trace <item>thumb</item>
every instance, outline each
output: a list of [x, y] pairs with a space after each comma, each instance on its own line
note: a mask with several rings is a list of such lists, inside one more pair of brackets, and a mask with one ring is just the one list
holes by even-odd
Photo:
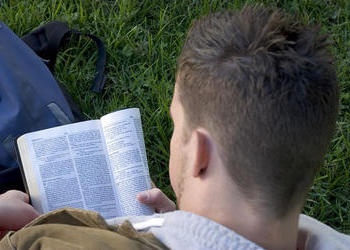
[[177, 208], [176, 207], [175, 203], [168, 198], [160, 189], [156, 188], [152, 188], [152, 189], [141, 192], [137, 195], [137, 199], [142, 203], [146, 204], [153, 208], [156, 212], [164, 212], [173, 211]]

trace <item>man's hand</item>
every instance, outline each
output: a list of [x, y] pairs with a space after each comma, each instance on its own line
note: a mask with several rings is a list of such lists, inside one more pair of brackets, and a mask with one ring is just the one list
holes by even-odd
[[29, 203], [29, 196], [25, 193], [16, 190], [12, 190], [0, 195], [0, 230], [4, 231], [11, 230], [17, 230], [21, 228], [28, 223], [40, 215]]
[[152, 189], [139, 193], [137, 196], [138, 201], [147, 205], [151, 207], [158, 213], [162, 213], [166, 212], [173, 211], [177, 208], [176, 207], [175, 203], [166, 196], [160, 189], [156, 188], [152, 188]]

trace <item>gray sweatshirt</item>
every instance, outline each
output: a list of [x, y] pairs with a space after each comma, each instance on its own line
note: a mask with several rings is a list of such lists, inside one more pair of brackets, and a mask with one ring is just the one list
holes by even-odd
[[[264, 249], [233, 231], [211, 220], [192, 213], [181, 211], [175, 211], [162, 214], [156, 214], [152, 216], [122, 218], [118, 218], [114, 223], [119, 223], [123, 220], [128, 219], [137, 230], [149, 231], [153, 233], [160, 241], [171, 249], [216, 249], [255, 250]], [[338, 232], [324, 224], [306, 215], [300, 215], [299, 220], [299, 238], [300, 242], [298, 242], [300, 249], [311, 250], [350, 250], [350, 236]]]

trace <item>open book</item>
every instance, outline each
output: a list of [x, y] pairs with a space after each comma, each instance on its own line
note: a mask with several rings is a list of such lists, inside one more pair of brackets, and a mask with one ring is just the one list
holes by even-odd
[[44, 213], [62, 207], [74, 207], [97, 211], [106, 219], [122, 216], [141, 215], [146, 215], [154, 213], [151, 209], [145, 205], [139, 203], [136, 199], [136, 193], [152, 188], [148, 167], [140, 115], [138, 108], [131, 108], [118, 111], [105, 115], [99, 120], [91, 120], [52, 128], [26, 134], [18, 138], [17, 145], [21, 163], [21, 169], [32, 204], [38, 211]]

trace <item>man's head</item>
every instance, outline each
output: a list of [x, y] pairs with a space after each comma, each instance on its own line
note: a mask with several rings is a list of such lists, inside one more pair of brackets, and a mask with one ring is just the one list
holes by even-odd
[[[205, 128], [218, 144], [220, 157], [231, 178], [246, 198], [252, 201], [255, 206], [277, 217], [283, 217], [290, 207], [300, 207], [317, 170], [321, 163], [334, 130], [338, 103], [338, 90], [334, 66], [328, 48], [327, 36], [319, 34], [319, 29], [313, 26], [301, 24], [280, 12], [260, 7], [246, 7], [241, 12], [229, 11], [209, 15], [195, 22], [189, 32], [178, 61], [178, 69], [175, 100], [179, 102], [183, 117], [181, 122], [182, 140], [186, 140], [190, 133], [198, 128]], [[180, 161], [187, 160], [178, 155]]]

